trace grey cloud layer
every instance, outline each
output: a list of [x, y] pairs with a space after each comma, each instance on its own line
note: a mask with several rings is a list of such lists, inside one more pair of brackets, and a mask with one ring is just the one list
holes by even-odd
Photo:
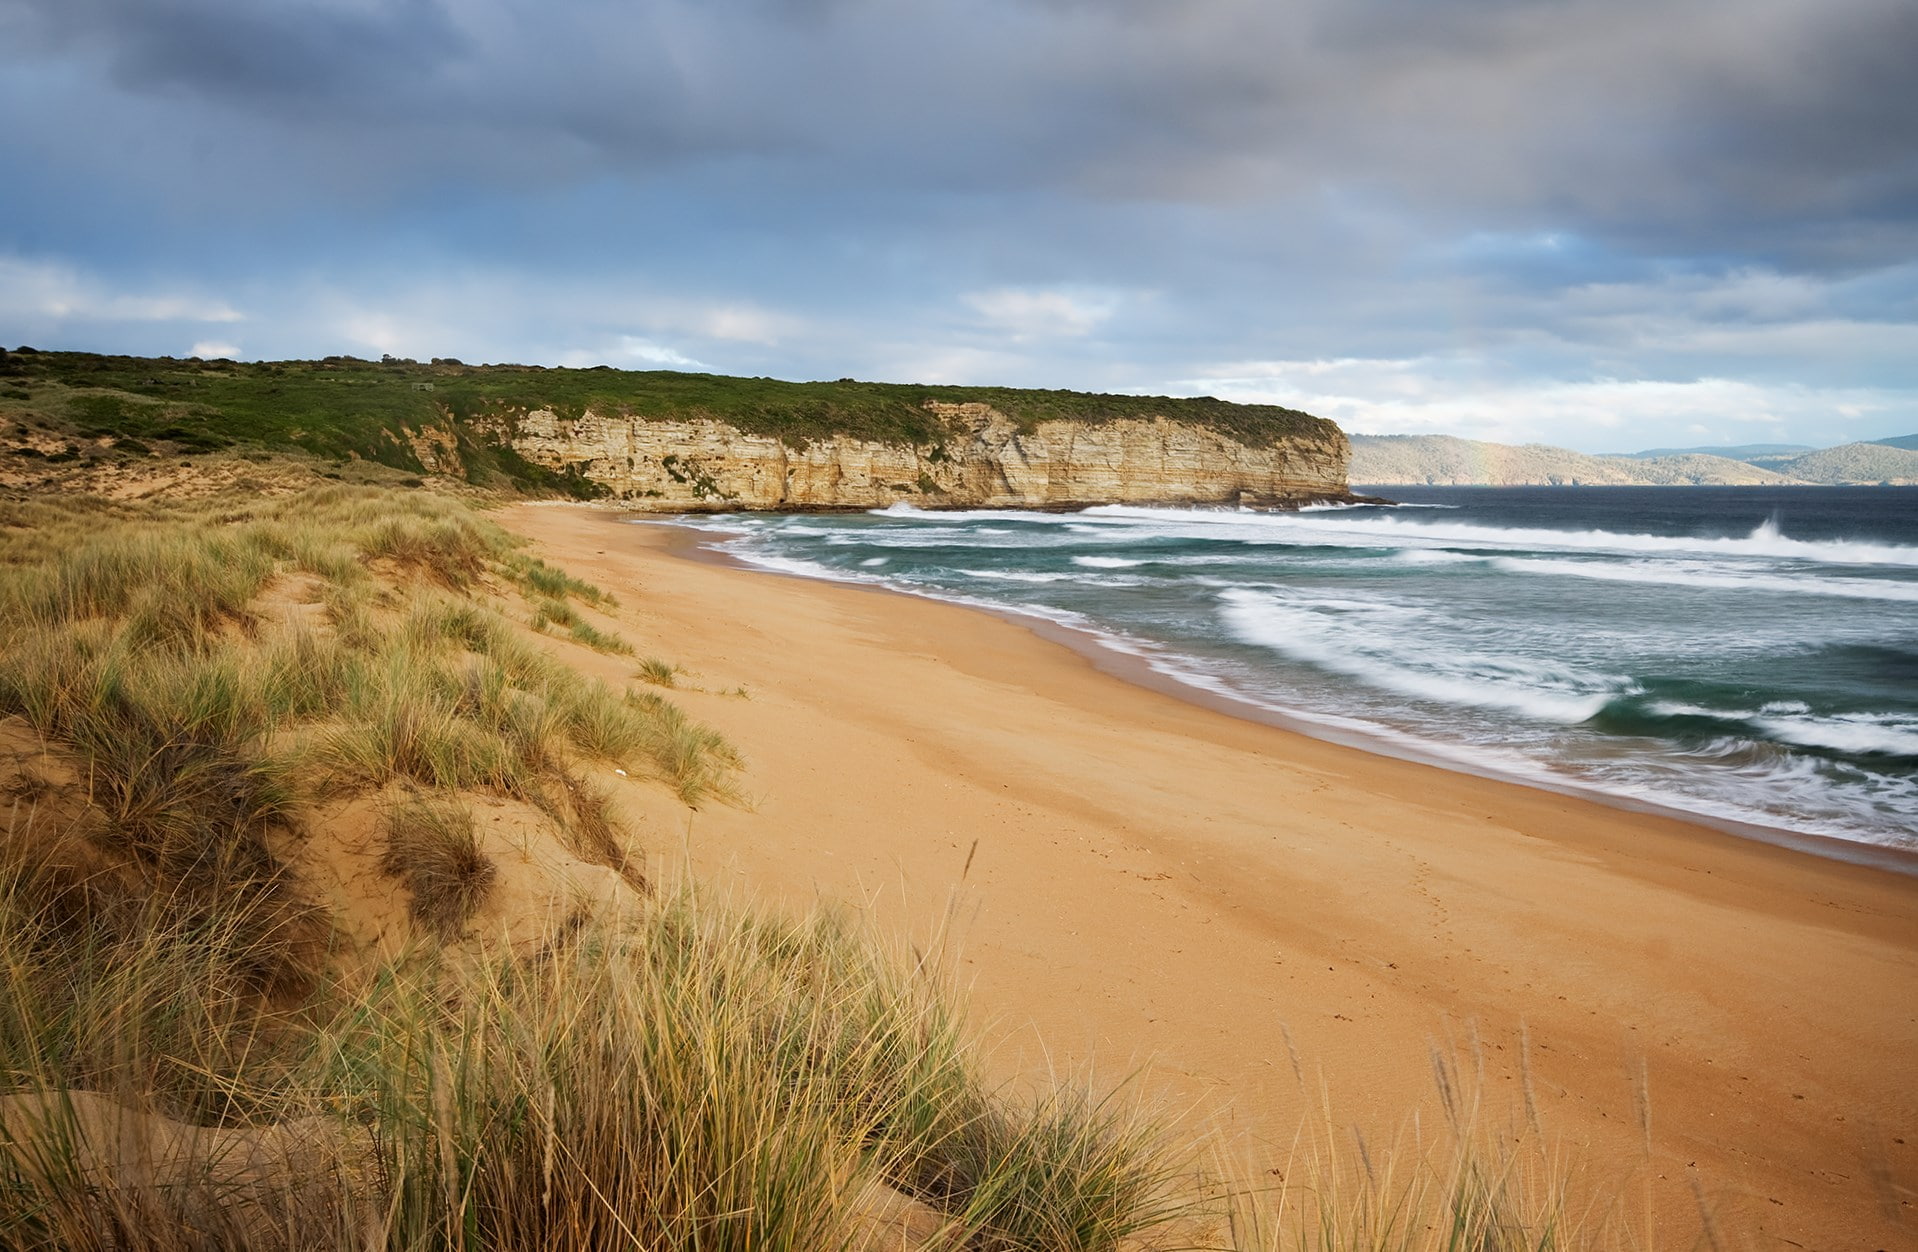
[[[206, 306], [236, 311], [216, 331], [249, 354], [360, 350], [627, 363], [688, 358], [740, 373], [876, 376], [1154, 389], [1220, 378], [1320, 402], [1300, 379], [1339, 380], [1383, 399], [1442, 394], [1434, 421], [1470, 412], [1473, 386], [1490, 379], [1515, 423], [1533, 384], [1588, 401], [1716, 380], [1689, 406], [1781, 387], [1809, 414], [1824, 394], [1873, 389], [1888, 434], [1918, 427], [1918, 74], [1918, 3], [1894, 0], [0, 0], [0, 149], [0, 272], [31, 277], [0, 305], [0, 336], [179, 352], [213, 330], [143, 314]], [[1360, 390], [1328, 403], [1366, 412]]]
[[[98, 61], [133, 95], [192, 98], [289, 128], [294, 145], [350, 130], [353, 152], [397, 179], [456, 176], [445, 162], [418, 158], [421, 144], [442, 144], [498, 173], [646, 176], [687, 161], [762, 160], [781, 184], [816, 194], [840, 181], [1190, 202], [1277, 202], [1338, 187], [1480, 222], [1555, 224], [1666, 247], [1695, 246], [1709, 230], [1750, 251], [1857, 262], [1912, 246], [1907, 227], [1918, 208], [1918, 84], [1908, 60], [1918, 43], [1918, 8], [1903, 0], [1443, 0], [1202, 1], [1185, 4], [722, 0], [718, 3], [304, 2], [260, 4], [253, 0], [16, 0], [13, 27], [27, 55]], [[1836, 239], [1835, 222], [1862, 217], [1882, 228]]]

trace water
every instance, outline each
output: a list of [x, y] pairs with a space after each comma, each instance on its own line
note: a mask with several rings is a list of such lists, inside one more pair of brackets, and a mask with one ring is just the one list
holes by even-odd
[[1109, 506], [1071, 514], [909, 511], [829, 516], [728, 515], [690, 522], [718, 533], [735, 556], [770, 569], [867, 582], [1039, 616], [1081, 628], [1173, 677], [1325, 728], [1487, 772], [1597, 791], [1721, 820], [1918, 850], [1918, 488], [1377, 488], [1404, 506], [1314, 509], [1293, 515]]

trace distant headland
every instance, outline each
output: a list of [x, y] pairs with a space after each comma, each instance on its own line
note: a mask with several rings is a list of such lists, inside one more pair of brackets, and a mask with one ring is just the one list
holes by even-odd
[[1566, 486], [1635, 485], [1717, 486], [1722, 485], [1915, 485], [1918, 475], [1918, 435], [1875, 442], [1856, 442], [1823, 449], [1794, 445], [1760, 444], [1718, 448], [1666, 448], [1628, 454], [1594, 455], [1541, 444], [1514, 446], [1439, 435], [1353, 435], [1350, 480], [1367, 485], [1502, 486], [1543, 485]]

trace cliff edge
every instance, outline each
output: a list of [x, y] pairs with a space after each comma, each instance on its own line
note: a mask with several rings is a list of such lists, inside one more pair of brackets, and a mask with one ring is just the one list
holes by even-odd
[[925, 407], [941, 435], [922, 443], [868, 439], [842, 434], [793, 440], [780, 435], [749, 432], [721, 419], [609, 416], [590, 410], [573, 419], [542, 408], [518, 415], [499, 434], [531, 464], [603, 485], [612, 497], [644, 512], [875, 509], [902, 501], [926, 508], [1016, 508], [1067, 509], [1107, 503], [1240, 505], [1284, 509], [1312, 502], [1347, 499], [1348, 440], [1330, 421], [1253, 444], [1213, 427], [1161, 416], [1019, 422], [987, 403], [926, 401]]

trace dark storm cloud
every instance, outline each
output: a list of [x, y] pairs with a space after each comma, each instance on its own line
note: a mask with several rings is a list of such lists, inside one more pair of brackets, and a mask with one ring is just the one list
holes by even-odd
[[103, 56], [116, 80], [133, 91], [205, 93], [243, 103], [273, 102], [284, 97], [337, 103], [350, 92], [404, 92], [409, 80], [461, 51], [462, 40], [435, 0], [396, 0], [376, 6], [287, 3], [236, 3], [231, 0], [22, 0], [23, 28], [39, 35], [45, 49], [71, 50]]

